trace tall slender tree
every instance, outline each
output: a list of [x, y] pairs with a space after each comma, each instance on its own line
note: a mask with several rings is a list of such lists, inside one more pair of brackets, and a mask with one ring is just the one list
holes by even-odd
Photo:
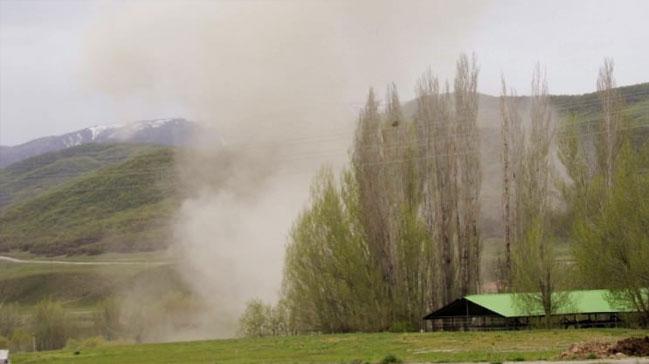
[[511, 286], [512, 248], [513, 244], [520, 239], [519, 233], [520, 225], [518, 218], [520, 207], [519, 195], [521, 172], [521, 158], [524, 146], [524, 137], [522, 133], [522, 121], [516, 96], [513, 91], [508, 91], [504, 76], [501, 81], [502, 91], [500, 98], [501, 132], [503, 147], [502, 155], [503, 167], [503, 185], [502, 204], [505, 250], [505, 258], [498, 267], [498, 282], [500, 290], [508, 290]]
[[455, 226], [457, 202], [456, 180], [457, 162], [452, 113], [449, 91], [447, 84], [445, 92], [441, 94], [439, 83], [429, 70], [419, 81], [417, 90], [418, 94], [418, 108], [416, 122], [418, 137], [420, 148], [422, 178], [424, 182], [424, 199], [423, 208], [427, 229], [433, 241], [438, 242], [437, 251], [441, 261], [439, 265], [439, 281], [440, 297], [438, 301], [442, 304], [449, 302], [457, 295], [456, 285], [457, 279], [455, 247], [457, 242]]
[[[451, 138], [456, 139], [455, 145], [462, 145], [462, 150], [457, 156], [458, 177], [457, 182], [457, 199], [458, 249], [460, 276], [460, 294], [464, 295], [477, 292], [479, 285], [480, 261], [480, 242], [479, 227], [481, 178], [480, 157], [480, 142], [477, 121], [478, 116], [479, 96], [477, 90], [478, 69], [475, 55], [471, 60], [463, 53], [458, 60], [454, 85], [455, 117], [455, 135]], [[456, 146], [455, 150], [460, 150]]]
[[600, 100], [602, 120], [601, 123], [600, 139], [598, 144], [598, 157], [599, 169], [604, 177], [607, 189], [611, 189], [613, 181], [614, 165], [622, 140], [618, 134], [622, 131], [621, 124], [622, 119], [621, 110], [621, 99], [616, 89], [615, 79], [613, 75], [614, 69], [614, 64], [612, 59], [607, 58], [600, 69], [597, 84], [598, 95]]
[[533, 75], [529, 112], [530, 127], [524, 150], [522, 162], [519, 167], [521, 176], [520, 182], [516, 184], [516, 197], [519, 211], [516, 216], [515, 226], [518, 231], [512, 252], [511, 269], [511, 285], [519, 304], [528, 312], [543, 313], [543, 326], [551, 325], [551, 317], [559, 308], [568, 303], [568, 296], [564, 291], [568, 286], [567, 266], [558, 257], [555, 250], [556, 243], [550, 228], [550, 213], [553, 206], [551, 186], [553, 171], [550, 149], [554, 135], [547, 83], [538, 64]]
[[370, 89], [366, 105], [359, 118], [352, 158], [352, 163], [359, 190], [359, 198], [361, 206], [361, 220], [373, 258], [381, 268], [388, 297], [393, 297], [396, 278], [394, 239], [391, 235], [394, 231], [391, 219], [390, 195], [384, 192], [390, 188], [388, 168], [386, 151], [384, 147], [383, 120], [373, 89]]

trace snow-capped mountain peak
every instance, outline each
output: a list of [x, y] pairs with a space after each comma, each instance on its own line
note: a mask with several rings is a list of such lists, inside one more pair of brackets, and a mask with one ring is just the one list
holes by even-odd
[[182, 118], [164, 118], [162, 119], [144, 120], [121, 124], [113, 124], [97, 125], [61, 135], [39, 138], [20, 145], [8, 147], [3, 146], [0, 156], [0, 168], [7, 166], [12, 163], [40, 154], [59, 150], [87, 143], [124, 143], [170, 145], [182, 145], [188, 142], [191, 135], [198, 128], [197, 124]]
[[123, 124], [114, 124], [110, 125], [99, 125], [93, 126], [87, 129], [91, 132], [91, 138], [92, 140], [96, 140], [101, 134], [118, 128], [123, 127]]

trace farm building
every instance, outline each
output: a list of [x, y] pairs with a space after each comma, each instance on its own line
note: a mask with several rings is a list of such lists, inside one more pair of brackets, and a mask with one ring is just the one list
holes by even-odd
[[[531, 312], [516, 302], [514, 294], [483, 294], [481, 295], [469, 295], [458, 299], [424, 317], [427, 322], [427, 329], [434, 330], [476, 330], [519, 329], [529, 327], [535, 317], [542, 317], [544, 311], [540, 308]], [[623, 324], [624, 315], [635, 312], [631, 307], [626, 307], [610, 302], [610, 292], [605, 290], [568, 291], [567, 304], [563, 305], [554, 316], [563, 327], [609, 327]]]

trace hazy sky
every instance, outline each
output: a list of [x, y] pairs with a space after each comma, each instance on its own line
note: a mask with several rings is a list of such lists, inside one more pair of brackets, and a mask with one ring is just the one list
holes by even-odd
[[[331, 82], [322, 83], [322, 87], [343, 88], [334, 90], [350, 110], [359, 105], [368, 86], [384, 87], [387, 82], [396, 81], [404, 99], [412, 97], [415, 80], [429, 66], [443, 77], [452, 77], [454, 61], [460, 52], [476, 52], [481, 68], [479, 91], [497, 95], [501, 71], [520, 93], [527, 93], [532, 68], [537, 61], [546, 67], [551, 93], [582, 93], [594, 90], [597, 70], [605, 56], [615, 58], [617, 83], [623, 85], [649, 81], [649, 25], [649, 0], [626, 1], [450, 1], [363, 1], [344, 5], [334, 2], [319, 3], [322, 12], [279, 12], [276, 19], [264, 19], [265, 24], [279, 23], [286, 34], [300, 34], [306, 26], [305, 39], [298, 39], [297, 47], [303, 46], [311, 34], [328, 34], [317, 39], [322, 42], [318, 57], [342, 60], [330, 73]], [[128, 42], [129, 32], [144, 41], [147, 29], [170, 21], [177, 22], [176, 32], [195, 27], [193, 19], [205, 10], [205, 1], [92, 1], [36, 0], [22, 1], [0, 0], [0, 145], [14, 145], [42, 136], [58, 134], [93, 125], [170, 116], [195, 116], [184, 98], [176, 100], [172, 94], [152, 99], [145, 93], [117, 93], [104, 82], [94, 82], [98, 72], [109, 78], [110, 58], [95, 70], [94, 65], [104, 53], [97, 51], [97, 34], [110, 33], [112, 28]], [[231, 61], [227, 66], [235, 68], [238, 55], [257, 52], [265, 54], [254, 67], [273, 62], [273, 46], [255, 40], [267, 30], [254, 28], [258, 15], [253, 11], [238, 11], [237, 7], [255, 8], [256, 3], [230, 1], [223, 4], [228, 10], [228, 17], [216, 17], [209, 25], [230, 41], [201, 43], [201, 38], [195, 41], [185, 61], [191, 64], [192, 57], [202, 52], [202, 47], [214, 47]], [[155, 68], [160, 61], [155, 47], [165, 43], [158, 40], [148, 47], [150, 67]], [[286, 74], [285, 83], [296, 90], [309, 85]], [[293, 65], [315, 61], [313, 55], [294, 55]], [[165, 74], [159, 72], [146, 82], [165, 84]], [[231, 68], [223, 68], [224, 80], [232, 81]], [[250, 33], [238, 38], [242, 28], [252, 25]], [[212, 1], [207, 9], [219, 12], [219, 4]], [[107, 53], [119, 49], [119, 43], [112, 42]], [[275, 3], [267, 0], [260, 4], [267, 8]], [[299, 10], [301, 4], [294, 2], [293, 7]], [[149, 65], [139, 64], [145, 72]]]

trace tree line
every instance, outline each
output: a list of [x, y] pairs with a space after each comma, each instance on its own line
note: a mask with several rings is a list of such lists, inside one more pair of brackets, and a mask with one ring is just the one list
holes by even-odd
[[[417, 82], [416, 110], [411, 118], [405, 115], [395, 85], [388, 86], [382, 108], [372, 88], [360, 113], [348, 167], [338, 174], [324, 166], [313, 180], [310, 202], [297, 218], [288, 237], [281, 299], [274, 308], [255, 301], [258, 309], [246, 311], [241, 321], [243, 334], [261, 335], [249, 322], [276, 322], [280, 316], [284, 323], [265, 333], [280, 334], [309, 332], [400, 331], [421, 329], [423, 315], [464, 295], [481, 292], [480, 188], [481, 178], [477, 80], [479, 71], [475, 57], [459, 56], [454, 81], [441, 83], [429, 70]], [[542, 324], [551, 325], [551, 315], [568, 302], [565, 290], [579, 288], [611, 288], [611, 299], [639, 310], [641, 324], [647, 324], [649, 316], [649, 218], [649, 174], [645, 173], [649, 147], [630, 138], [623, 110], [623, 102], [616, 90], [612, 61], [606, 59], [597, 80], [601, 119], [588, 124], [575, 115], [559, 115], [552, 109], [545, 75], [537, 65], [525, 106], [503, 79], [500, 106], [502, 154], [502, 213], [504, 250], [495, 267], [499, 292], [514, 292], [518, 303], [527, 309], [545, 312]], [[556, 251], [560, 241], [570, 246], [568, 255]], [[569, 228], [560, 234], [554, 226], [559, 219]], [[257, 319], [249, 319], [254, 310]]]

